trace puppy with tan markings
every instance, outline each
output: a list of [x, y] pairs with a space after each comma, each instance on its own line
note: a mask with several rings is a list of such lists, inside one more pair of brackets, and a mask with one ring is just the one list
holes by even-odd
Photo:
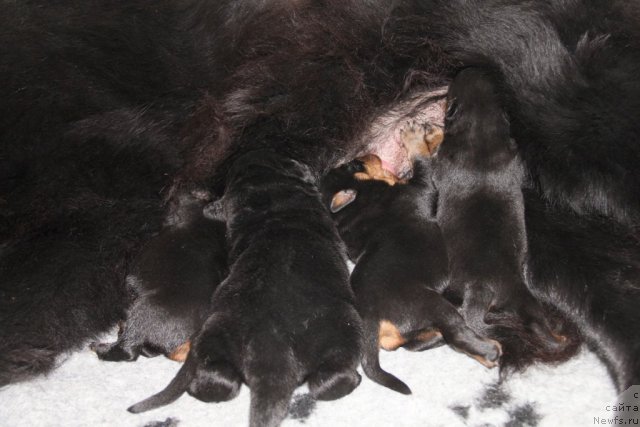
[[[363, 320], [365, 341], [362, 358], [362, 366], [367, 376], [382, 385], [404, 394], [412, 393], [407, 385], [380, 367], [378, 355], [379, 349], [394, 350], [401, 346], [411, 350], [425, 350], [442, 344], [442, 339], [451, 346], [470, 355], [488, 367], [495, 367], [501, 354], [500, 345], [495, 341], [484, 338], [468, 327], [456, 308], [440, 295], [448, 280], [447, 254], [439, 228], [435, 220], [436, 194], [431, 182], [429, 159], [417, 159], [414, 164], [413, 177], [405, 183], [383, 170], [379, 157], [368, 155], [331, 171], [323, 180], [321, 186], [325, 203], [333, 213], [341, 235], [348, 248], [350, 258], [357, 263], [350, 279], [356, 298], [356, 307]], [[412, 138], [408, 143], [417, 147], [424, 142], [419, 138]], [[403, 137], [415, 136], [417, 128]], [[427, 154], [431, 149], [426, 148], [418, 154]]]
[[[250, 426], [255, 427], [277, 426], [284, 420], [294, 389], [306, 382], [313, 397], [322, 400], [332, 400], [347, 395], [359, 385], [361, 378], [357, 371], [361, 337], [360, 319], [353, 305], [354, 296], [348, 285], [348, 270], [335, 225], [324, 209], [315, 185], [315, 174], [305, 165], [265, 150], [243, 156], [243, 166], [229, 170], [225, 197], [221, 198], [220, 213], [226, 218], [229, 258], [233, 265], [228, 276], [216, 290], [212, 298], [211, 315], [195, 338], [193, 347], [184, 366], [166, 389], [130, 408], [130, 412], [142, 412], [170, 403], [186, 391], [202, 401], [222, 401], [234, 398], [243, 382], [251, 389]], [[275, 209], [287, 220], [265, 221], [264, 212]], [[267, 281], [262, 275], [264, 265], [278, 273]], [[287, 173], [288, 181], [273, 180], [273, 170]], [[250, 269], [242, 260], [261, 260]]]
[[203, 212], [209, 201], [209, 196], [201, 191], [179, 196], [175, 205], [171, 208], [162, 231], [143, 248], [127, 280], [130, 292], [136, 295], [116, 343], [94, 343], [90, 345], [100, 359], [110, 361], [134, 361], [141, 354], [148, 357], [162, 354], [176, 361], [184, 361], [189, 350], [189, 339], [204, 323], [210, 304], [211, 297], [216, 287], [227, 276], [227, 253], [224, 222], [206, 217]]

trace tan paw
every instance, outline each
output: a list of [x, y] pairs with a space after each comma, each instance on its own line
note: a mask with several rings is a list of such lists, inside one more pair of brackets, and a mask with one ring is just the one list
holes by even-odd
[[441, 127], [425, 123], [420, 123], [410, 119], [400, 131], [400, 135], [401, 141], [407, 152], [409, 160], [412, 161], [418, 156], [423, 156], [427, 157], [432, 156], [437, 148], [443, 140], [444, 133]]

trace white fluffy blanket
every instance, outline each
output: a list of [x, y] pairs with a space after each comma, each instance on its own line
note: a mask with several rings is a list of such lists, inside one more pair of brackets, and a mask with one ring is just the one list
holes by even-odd
[[[413, 389], [413, 395], [405, 396], [389, 391], [364, 377], [361, 385], [349, 396], [333, 402], [312, 402], [302, 388], [298, 390], [291, 404], [289, 416], [283, 426], [368, 426], [537, 426], [562, 427], [594, 425], [594, 417], [601, 417], [605, 407], [615, 400], [615, 390], [605, 368], [591, 352], [584, 350], [572, 360], [559, 366], [535, 366], [498, 385], [498, 370], [488, 370], [472, 359], [445, 347], [416, 354], [402, 350], [391, 353], [381, 352], [381, 365], [406, 382]], [[172, 405], [136, 416], [125, 411], [128, 406], [164, 388], [180, 367], [177, 363], [161, 357], [150, 359], [142, 358], [132, 363], [101, 362], [89, 349], [71, 355], [48, 377], [0, 389], [0, 426], [74, 427], [78, 426], [139, 426], [152, 427], [246, 426], [248, 421], [249, 395], [246, 386], [235, 400], [220, 404], [208, 404], [198, 401], [186, 394]]]

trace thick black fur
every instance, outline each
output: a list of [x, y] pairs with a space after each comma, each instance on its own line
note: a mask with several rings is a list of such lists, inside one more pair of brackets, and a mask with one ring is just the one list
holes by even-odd
[[205, 194], [193, 193], [176, 196], [176, 205], [171, 207], [165, 226], [159, 235], [153, 238], [143, 247], [126, 280], [135, 299], [127, 314], [126, 321], [115, 343], [94, 343], [92, 347], [100, 359], [112, 361], [135, 360], [141, 354], [148, 356], [160, 354], [171, 356], [195, 334], [202, 326], [209, 311], [211, 298], [217, 286], [227, 275], [227, 252], [224, 221], [206, 218], [203, 211], [209, 201]]
[[[550, 353], [544, 359], [553, 360], [552, 353], [572, 355], [579, 341], [574, 332], [568, 336], [562, 335], [573, 329], [559, 316], [554, 317], [532, 296], [525, 283], [525, 267], [527, 252], [523, 191], [525, 171], [510, 133], [510, 125], [494, 80], [486, 71], [468, 67], [456, 76], [449, 87], [445, 125], [445, 136], [434, 160], [433, 180], [438, 192], [437, 218], [447, 249], [450, 279], [446, 292], [447, 296], [461, 302], [461, 310], [467, 323], [479, 333], [498, 338], [505, 346], [504, 350], [508, 364], [519, 365], [529, 358]], [[499, 336], [507, 330], [507, 337]]]
[[[195, 350], [189, 356], [188, 364], [197, 368], [183, 368], [166, 390], [148, 400], [132, 407], [131, 411], [138, 412], [169, 403], [189, 388], [196, 398], [204, 394], [207, 400], [221, 401], [236, 396], [240, 378], [251, 388], [250, 426], [276, 426], [284, 419], [294, 389], [307, 380], [312, 396], [324, 400], [336, 399], [351, 392], [361, 381], [356, 371], [360, 352], [360, 320], [353, 306], [353, 296], [347, 282], [348, 273], [342, 248], [335, 244], [337, 234], [331, 219], [324, 214], [320, 198], [313, 184], [315, 179], [307, 166], [266, 151], [247, 154], [242, 160], [243, 169], [232, 169], [229, 173], [224, 200], [223, 215], [230, 219], [227, 224], [232, 266], [229, 276], [215, 292], [212, 305], [212, 314], [195, 340]], [[281, 220], [268, 220], [264, 215], [271, 210], [278, 210]], [[273, 276], [263, 277], [263, 266], [270, 266]], [[274, 171], [282, 175], [274, 179]], [[251, 265], [258, 259], [261, 265]]]
[[[411, 394], [409, 387], [401, 381], [381, 368], [378, 355], [379, 348], [380, 322], [384, 320], [394, 326], [405, 341], [402, 345], [413, 350], [432, 348], [438, 344], [438, 337], [443, 337], [446, 343], [479, 359], [488, 366], [496, 366], [502, 351], [497, 342], [481, 337], [470, 328], [454, 306], [440, 294], [447, 285], [449, 276], [446, 248], [435, 218], [436, 192], [432, 182], [429, 158], [415, 160], [413, 177], [408, 183], [391, 186], [383, 181], [369, 180], [358, 181], [353, 175], [363, 167], [358, 160], [331, 171], [320, 183], [326, 207], [332, 206], [335, 195], [347, 189], [355, 192], [355, 200], [350, 198], [348, 204], [334, 207], [334, 216], [339, 232], [347, 246], [350, 257], [356, 264], [351, 276], [351, 282], [356, 298], [356, 307], [363, 320], [364, 345], [362, 357], [363, 371], [373, 380], [400, 393]], [[423, 333], [428, 339], [420, 338]]]
[[[75, 349], [123, 316], [127, 301], [124, 283], [130, 259], [147, 239], [161, 228], [164, 203], [179, 189], [205, 185], [226, 192], [225, 199], [251, 198], [261, 202], [260, 224], [288, 224], [292, 212], [268, 201], [283, 194], [280, 185], [261, 186], [249, 178], [259, 149], [280, 160], [280, 166], [263, 169], [262, 181], [283, 183], [296, 209], [305, 209], [290, 236], [331, 221], [314, 187], [290, 176], [289, 167], [304, 165], [314, 177], [363, 151], [365, 142], [358, 138], [373, 118], [410, 94], [442, 85], [459, 67], [473, 65], [493, 70], [500, 81], [516, 142], [532, 188], [524, 202], [529, 245], [528, 282], [536, 296], [555, 305], [574, 322], [608, 365], [619, 389], [640, 381], [640, 252], [637, 230], [640, 207], [639, 135], [640, 89], [640, 12], [633, 1], [402, 0], [392, 3], [381, 1], [209, 1], [201, 0], [147, 1], [3, 1], [0, 5], [0, 159], [3, 166], [0, 200], [0, 385], [51, 370], [59, 353]], [[337, 262], [318, 275], [315, 263], [301, 262], [295, 288], [282, 278], [282, 260], [274, 261], [264, 253], [324, 259], [341, 244], [335, 231], [307, 248], [302, 238], [275, 239], [269, 232], [252, 234], [255, 222], [242, 220], [242, 208], [227, 209], [243, 255], [236, 254], [224, 289], [243, 289], [242, 300], [232, 302], [246, 313], [269, 313], [287, 333], [317, 310], [332, 312], [320, 322], [327, 331], [346, 328], [334, 311], [350, 314], [349, 305], [323, 293], [316, 304], [314, 289], [348, 289], [347, 276]], [[246, 295], [255, 279], [271, 288], [270, 301], [294, 288], [301, 295], [296, 312], [271, 312], [278, 306]], [[244, 328], [237, 317], [225, 318], [219, 329], [255, 342], [264, 330]], [[314, 343], [321, 353], [350, 353], [341, 340]], [[287, 361], [270, 359], [261, 353], [254, 362], [274, 362], [274, 369], [288, 372]], [[295, 380], [274, 380], [287, 390]], [[302, 332], [301, 344], [312, 339]], [[357, 334], [358, 324], [346, 335]]]

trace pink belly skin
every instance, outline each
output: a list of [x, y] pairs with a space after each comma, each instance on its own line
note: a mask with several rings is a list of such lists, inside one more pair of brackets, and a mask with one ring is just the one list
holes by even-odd
[[409, 160], [407, 151], [403, 145], [400, 133], [404, 126], [411, 121], [443, 127], [446, 104], [445, 99], [447, 88], [443, 87], [435, 90], [422, 92], [415, 95], [410, 99], [397, 104], [383, 114], [374, 119], [367, 132], [362, 137], [365, 148], [358, 156], [369, 154], [375, 154], [381, 159], [383, 167], [396, 176], [403, 177], [411, 174], [412, 166]]

